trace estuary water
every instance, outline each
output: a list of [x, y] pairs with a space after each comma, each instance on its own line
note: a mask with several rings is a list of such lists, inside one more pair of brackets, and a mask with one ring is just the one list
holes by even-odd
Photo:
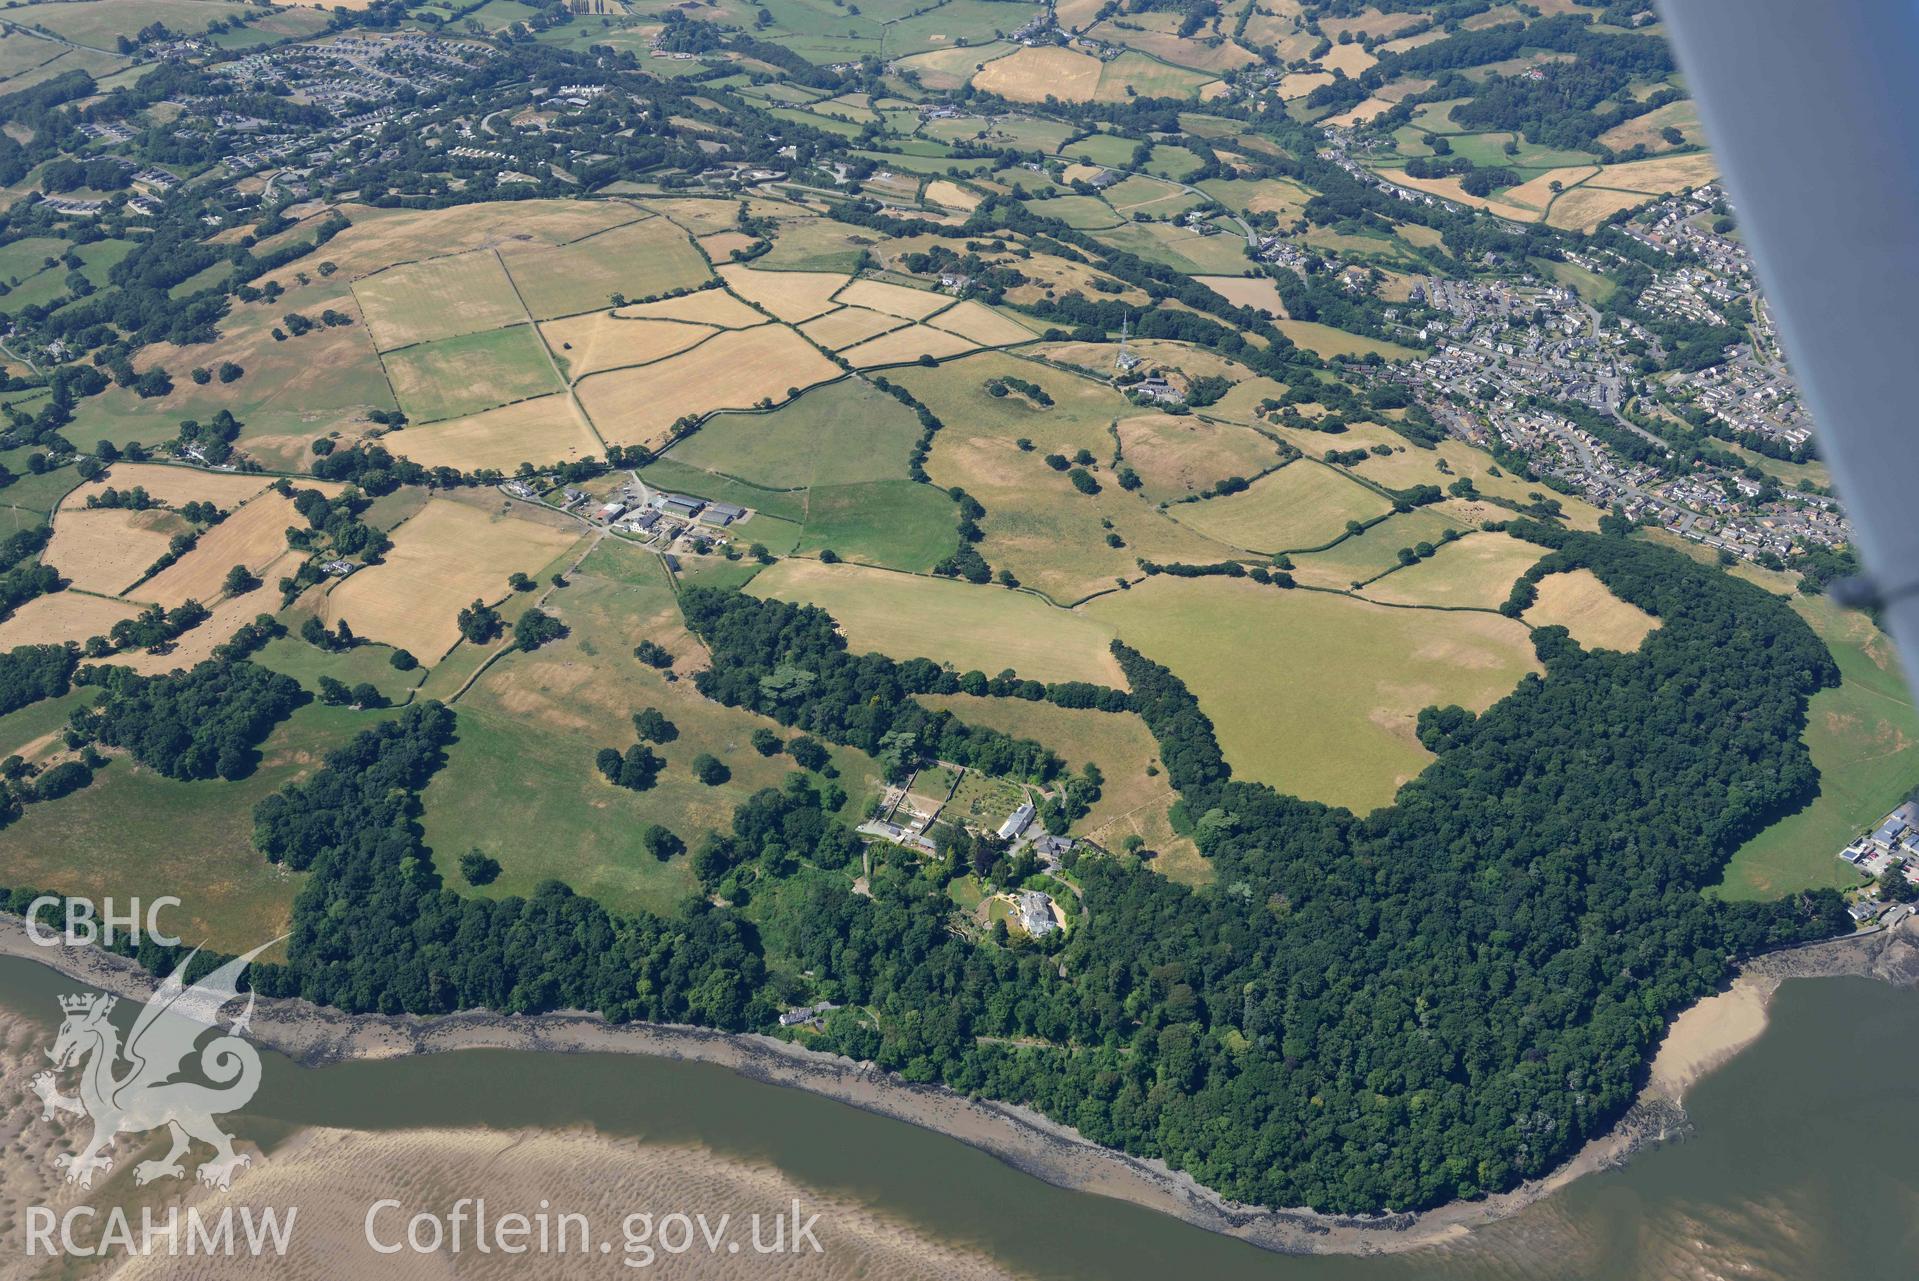
[[[1756, 1044], [1696, 1086], [1685, 1103], [1695, 1125], [1690, 1136], [1638, 1154], [1623, 1168], [1582, 1179], [1517, 1215], [1444, 1246], [1373, 1258], [1277, 1256], [1122, 1202], [1045, 1185], [955, 1140], [805, 1093], [753, 1083], [717, 1066], [620, 1055], [476, 1051], [307, 1069], [269, 1054], [255, 1101], [226, 1123], [269, 1149], [305, 1128], [378, 1133], [430, 1130], [596, 1133], [632, 1152], [697, 1149], [782, 1176], [836, 1204], [867, 1207], [925, 1243], [994, 1261], [1008, 1275], [1036, 1278], [1275, 1278], [1279, 1281], [1722, 1278], [1858, 1281], [1919, 1276], [1919, 991], [1849, 978], [1787, 981], [1772, 1000], [1770, 1027]], [[33, 963], [0, 957], [0, 1010], [54, 1027], [58, 996], [76, 984]], [[740, 1260], [737, 1275], [754, 1276], [753, 1260]]]

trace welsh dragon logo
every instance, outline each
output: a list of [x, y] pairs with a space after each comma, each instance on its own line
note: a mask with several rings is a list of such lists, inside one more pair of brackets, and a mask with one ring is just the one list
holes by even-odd
[[[165, 1177], [185, 1177], [181, 1159], [194, 1139], [213, 1147], [216, 1156], [195, 1171], [201, 1183], [224, 1190], [250, 1158], [233, 1150], [232, 1138], [213, 1121], [214, 1115], [242, 1108], [258, 1090], [262, 1068], [255, 1048], [242, 1038], [254, 1011], [254, 994], [226, 1030], [200, 1045], [207, 1033], [218, 1031], [220, 1009], [238, 998], [238, 982], [245, 968], [270, 942], [224, 965], [190, 986], [182, 980], [198, 949], [174, 970], [140, 1011], [122, 1046], [119, 1030], [108, 1020], [118, 998], [91, 993], [60, 998], [64, 1019], [49, 1055], [56, 1069], [39, 1073], [31, 1084], [43, 1103], [43, 1119], [51, 1119], [56, 1111], [83, 1114], [94, 1123], [93, 1135], [78, 1153], [55, 1157], [67, 1181], [90, 1189], [95, 1174], [114, 1167], [108, 1152], [117, 1135], [169, 1128], [172, 1147], [162, 1159], [143, 1161], [134, 1168], [137, 1185]], [[81, 1068], [77, 1096], [60, 1093], [55, 1073]], [[176, 1079], [198, 1048], [199, 1074], [212, 1084]]]

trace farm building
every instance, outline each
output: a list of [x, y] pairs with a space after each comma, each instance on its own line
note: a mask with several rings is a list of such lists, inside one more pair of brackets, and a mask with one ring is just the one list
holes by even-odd
[[658, 501], [658, 508], [665, 514], [683, 519], [690, 519], [697, 515], [706, 505], [703, 500], [683, 495], [665, 494]]
[[1032, 821], [1036, 814], [1036, 808], [1029, 800], [1021, 803], [998, 829], [998, 837], [1002, 840], [1015, 840]]
[[724, 527], [744, 517], [747, 509], [733, 505], [721, 503], [711, 503], [705, 507], [699, 518], [704, 523]]

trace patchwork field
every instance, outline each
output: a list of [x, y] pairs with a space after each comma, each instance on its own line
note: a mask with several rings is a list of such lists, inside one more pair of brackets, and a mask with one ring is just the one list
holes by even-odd
[[1038, 102], [1049, 96], [1072, 102], [1089, 101], [1097, 95], [1101, 79], [1102, 63], [1091, 56], [1055, 46], [1021, 47], [1008, 55], [989, 62], [971, 78], [972, 87], [1013, 101]]
[[529, 324], [514, 326], [419, 344], [385, 354], [384, 363], [397, 400], [412, 421], [426, 423], [460, 417], [557, 391], [561, 385], [539, 335]]
[[690, 351], [641, 367], [593, 375], [578, 383], [578, 396], [601, 436], [617, 443], [656, 446], [668, 436], [674, 422], [686, 415], [702, 415], [717, 410], [750, 408], [767, 399], [777, 404], [791, 399], [797, 391], [840, 376], [841, 371], [796, 333], [778, 325], [722, 333]]
[[931, 318], [930, 325], [964, 337], [982, 346], [1005, 346], [1031, 341], [1037, 336], [1018, 321], [979, 302], [969, 299], [958, 303]]
[[[216, 347], [157, 344], [143, 349], [134, 363], [139, 370], [158, 365], [173, 371], [173, 392], [161, 397], [140, 398], [133, 389], [115, 387], [77, 403], [75, 422], [62, 433], [78, 448], [90, 451], [99, 440], [153, 444], [176, 436], [181, 419], [209, 420], [224, 407], [245, 424], [239, 445], [265, 465], [293, 470], [306, 466], [311, 439], [333, 431], [354, 435], [366, 427], [368, 410], [396, 408], [367, 326], [358, 322], [340, 326], [317, 325], [307, 333], [281, 341], [272, 337], [287, 312], [299, 312], [316, 321], [326, 308], [357, 318], [361, 312], [352, 292], [336, 277], [301, 287], [289, 278], [287, 291], [278, 300], [235, 304], [220, 322]], [[182, 374], [212, 357], [240, 365], [245, 372], [238, 382], [201, 386]]]
[[[144, 489], [155, 501], [172, 507], [196, 501], [209, 501], [224, 509], [230, 509], [260, 493], [270, 485], [271, 477], [207, 471], [184, 466], [120, 461], [113, 464], [103, 476], [94, 481], [79, 483], [66, 500], [66, 506], [83, 507], [88, 496], [110, 487], [124, 492], [136, 488]], [[322, 489], [332, 488], [320, 483]]]
[[1119, 420], [1116, 426], [1124, 461], [1141, 477], [1141, 494], [1152, 502], [1166, 502], [1207, 490], [1230, 476], [1250, 477], [1280, 462], [1280, 452], [1276, 444], [1249, 428], [1209, 421], [1190, 415], [1145, 414]]
[[140, 578], [159, 556], [167, 551], [171, 536], [189, 531], [190, 524], [174, 512], [164, 510], [92, 509], [65, 505], [55, 517], [53, 537], [41, 556], [78, 590], [116, 596]]
[[1537, 600], [1522, 616], [1530, 626], [1564, 626], [1583, 647], [1627, 651], [1636, 650], [1647, 634], [1658, 627], [1661, 621], [1613, 594], [1590, 570], [1581, 569], [1547, 575], [1537, 583]]
[[1243, 493], [1197, 502], [1180, 504], [1168, 510], [1175, 520], [1193, 530], [1231, 546], [1267, 553], [1319, 546], [1340, 536], [1349, 521], [1368, 521], [1391, 510], [1392, 502], [1326, 466], [1303, 458], [1258, 481]]
[[669, 320], [627, 318], [614, 311], [600, 311], [541, 324], [540, 333], [568, 378], [574, 381], [591, 373], [646, 363], [672, 355], [698, 344], [719, 331], [712, 327]]
[[496, 252], [484, 250], [395, 265], [355, 282], [354, 291], [378, 347], [383, 351], [423, 342], [490, 330], [525, 319], [526, 313]]
[[57, 644], [106, 634], [117, 621], [137, 615], [139, 607], [115, 598], [86, 594], [80, 591], [66, 590], [35, 598], [21, 605], [0, 624], [0, 648], [9, 649], [22, 645]]
[[1426, 541], [1437, 543], [1447, 529], [1459, 529], [1459, 524], [1430, 506], [1402, 514], [1397, 514], [1355, 536], [1347, 537], [1325, 551], [1292, 555], [1295, 577], [1301, 584], [1342, 589], [1378, 576], [1397, 564], [1397, 549]]
[[513, 572], [537, 573], [576, 541], [578, 533], [510, 515], [497, 515], [453, 499], [435, 498], [391, 533], [395, 544], [383, 563], [365, 568], [334, 587], [324, 598], [324, 620], [332, 624], [344, 618], [356, 634], [410, 651], [429, 666], [446, 654], [458, 640], [457, 613], [477, 598], [495, 602], [507, 594], [507, 579]]
[[857, 567], [788, 560], [763, 571], [747, 588], [751, 595], [816, 605], [835, 617], [854, 652], [878, 651], [900, 659], [925, 656], [959, 671], [978, 670], [992, 675], [1010, 667], [1026, 678], [1047, 681], [1083, 680], [1124, 687], [1123, 678], [1108, 648], [1113, 632], [1087, 616], [1051, 607], [1029, 595], [1000, 588]]
[[1434, 555], [1411, 566], [1397, 570], [1363, 589], [1367, 598], [1386, 603], [1433, 606], [1495, 608], [1506, 600], [1516, 579], [1547, 553], [1545, 548], [1499, 533], [1479, 532], [1448, 543], [1437, 543]]
[[[571, 634], [531, 654], [515, 653], [493, 664], [458, 704], [459, 738], [423, 796], [425, 837], [444, 867], [475, 846], [501, 860], [502, 878], [480, 892], [493, 896], [529, 893], [539, 881], [554, 876], [616, 908], [671, 912], [696, 886], [687, 853], [662, 863], [644, 850], [639, 838], [649, 823], [661, 823], [692, 849], [708, 831], [727, 831], [733, 810], [758, 788], [776, 786], [793, 765], [789, 757], [762, 757], [748, 742], [753, 729], [775, 723], [709, 702], [685, 680], [672, 683], [630, 655], [640, 639], [652, 639], [674, 653], [683, 672], [704, 663], [703, 650], [685, 630], [658, 557], [603, 543], [546, 606], [566, 622]], [[653, 749], [667, 762], [653, 789], [637, 792], [611, 786], [593, 768], [599, 746], [625, 747], [634, 741], [633, 712], [656, 706], [674, 723], [680, 736]], [[838, 749], [843, 784], [858, 806], [876, 771], [858, 752]], [[732, 778], [716, 788], [692, 776], [690, 760], [707, 752], [726, 763]]]
[[1205, 276], [1196, 277], [1200, 282], [1233, 304], [1268, 311], [1275, 317], [1283, 318], [1287, 316], [1287, 311], [1279, 295], [1276, 282], [1269, 277]]
[[908, 322], [896, 316], [859, 307], [841, 307], [803, 323], [800, 330], [815, 342], [836, 351], [856, 345], [876, 336], [907, 326]]
[[735, 477], [755, 485], [785, 490], [905, 477], [908, 458], [921, 430], [913, 414], [891, 397], [858, 380], [845, 380], [815, 389], [770, 414], [720, 414], [672, 447], [666, 457], [678, 463]]
[[468, 472], [490, 468], [511, 473], [522, 461], [540, 465], [605, 454], [603, 447], [570, 397], [564, 393], [533, 398], [470, 416], [424, 425], [416, 424], [381, 437], [381, 444], [392, 453], [429, 467], [445, 466]]
[[815, 485], [806, 496], [803, 533], [796, 546], [805, 554], [830, 549], [843, 560], [924, 574], [954, 552], [956, 511], [952, 498], [941, 488], [905, 479], [892, 479], [845, 485]]
[[[290, 500], [272, 491], [251, 499], [220, 523], [206, 530], [188, 554], [140, 586], [135, 597], [171, 608], [191, 598], [209, 604], [223, 591], [223, 581], [234, 565], [245, 565], [257, 578], [287, 550], [286, 529], [307, 525]], [[262, 611], [271, 612], [272, 598], [263, 595], [258, 604]]]
[[754, 270], [743, 266], [725, 266], [718, 270], [728, 289], [780, 319], [793, 324], [807, 320], [833, 308], [833, 296], [850, 280], [845, 274], [827, 272]]
[[977, 349], [977, 344], [965, 338], [923, 325], [914, 326], [885, 334], [846, 349], [842, 354], [858, 368], [867, 369], [918, 361], [923, 355], [939, 359], [962, 355]]
[[650, 298], [670, 291], [693, 288], [712, 278], [709, 265], [683, 230], [664, 218], [654, 217], [620, 226], [562, 246], [510, 244], [500, 250], [504, 263], [529, 313], [542, 320], [606, 307], [615, 293], [634, 299]]
[[[1138, 559], [1208, 563], [1232, 554], [1227, 546], [1173, 522], [1138, 496], [1124, 491], [1099, 460], [1111, 458], [1113, 441], [1107, 427], [1118, 418], [1137, 415], [1136, 409], [1103, 384], [1010, 356], [987, 352], [929, 369], [909, 366], [888, 372], [949, 425], [936, 435], [926, 471], [937, 485], [962, 487], [986, 508], [980, 552], [994, 568], [1012, 572], [1020, 582], [1065, 605], [1139, 576]], [[1043, 460], [1049, 452], [1073, 456], [1082, 448], [1094, 455], [1098, 493], [1085, 495]], [[1019, 396], [992, 397], [985, 388], [996, 378], [1015, 377], [1040, 385], [1055, 403], [1040, 409]], [[1031, 452], [1018, 448], [1020, 438], [1031, 441]]]
[[948, 296], [865, 278], [853, 280], [835, 295], [836, 301], [848, 305], [859, 306], [912, 320], [921, 320], [950, 305], [953, 300]]
[[741, 328], [766, 323], [767, 316], [742, 302], [724, 289], [715, 288], [645, 304], [635, 304], [616, 309], [613, 314], [622, 319], [674, 320], [723, 328]]
[[1397, 789], [1433, 759], [1412, 732], [1419, 709], [1437, 703], [1482, 709], [1509, 693], [1522, 675], [1538, 669], [1524, 625], [1489, 614], [1387, 608], [1335, 594], [1281, 590], [1231, 578], [1179, 579], [1161, 576], [1127, 592], [1107, 595], [1075, 611], [1116, 630], [1121, 639], [1172, 669], [1186, 683], [1214, 722], [1224, 753], [1238, 775], [1269, 783], [1283, 792], [1364, 812], [1389, 802]]

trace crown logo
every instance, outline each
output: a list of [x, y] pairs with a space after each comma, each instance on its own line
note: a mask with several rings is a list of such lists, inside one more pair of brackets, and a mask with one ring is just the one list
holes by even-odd
[[89, 1013], [97, 1006], [104, 1012], [111, 1009], [114, 1003], [114, 997], [103, 998], [93, 993], [83, 993], [59, 997], [59, 1003], [62, 1011], [69, 1014]]

